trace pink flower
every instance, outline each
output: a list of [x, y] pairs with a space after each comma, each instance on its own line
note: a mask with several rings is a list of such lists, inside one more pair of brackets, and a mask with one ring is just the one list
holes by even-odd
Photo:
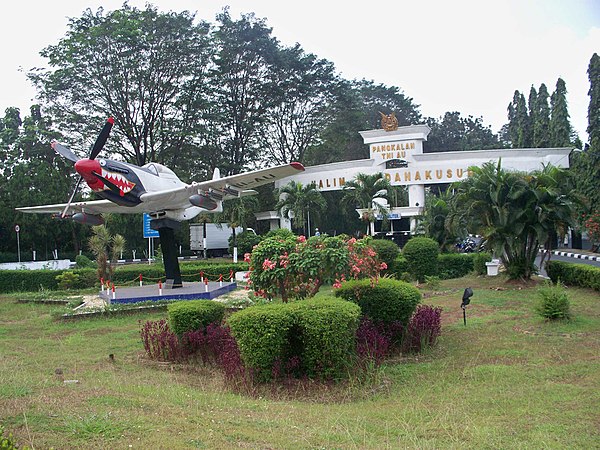
[[299, 237], [298, 235], [297, 242], [298, 242], [302, 243], [306, 241], [306, 237], [304, 235], [300, 235]]
[[335, 281], [333, 285], [333, 289], [334, 288], [336, 289], [341, 287], [341, 281], [339, 279], [335, 279]]
[[387, 264], [384, 262], [383, 261], [380, 265], [380, 270], [384, 270], [388, 268]]
[[357, 265], [353, 265], [351, 269], [351, 271], [352, 273], [357, 275], [357, 274], [361, 272], [361, 270]]
[[270, 261], [269, 259], [265, 259], [262, 266], [263, 270], [271, 270], [275, 268], [276, 266], [276, 262]]
[[249, 263], [251, 262], [251, 253], [245, 253], [244, 256], [244, 262]]

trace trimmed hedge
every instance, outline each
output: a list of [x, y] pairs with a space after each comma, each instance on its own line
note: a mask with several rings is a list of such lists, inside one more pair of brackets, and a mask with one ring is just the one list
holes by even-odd
[[371, 240], [369, 244], [374, 249], [377, 254], [379, 260], [386, 263], [388, 267], [388, 271], [391, 270], [395, 260], [397, 259], [400, 253], [400, 250], [397, 244], [392, 241], [384, 239], [377, 239], [375, 240]]
[[370, 279], [352, 280], [342, 283], [341, 287], [335, 290], [335, 296], [359, 305], [363, 314], [376, 323], [382, 322], [388, 324], [398, 321], [406, 325], [421, 299], [421, 295], [417, 288], [406, 282], [381, 277], [374, 285]]
[[491, 253], [485, 252], [479, 252], [477, 253], [473, 253], [474, 257], [473, 265], [474, 270], [477, 275], [487, 275], [487, 268], [485, 264], [486, 262], [490, 262], [492, 259]]
[[275, 365], [289, 360], [294, 357], [300, 357], [303, 372], [311, 377], [316, 375], [328, 378], [337, 378], [345, 376], [354, 350], [354, 337], [359, 322], [360, 310], [356, 305], [330, 297], [325, 296], [291, 303], [271, 304], [254, 306], [232, 314], [227, 321], [232, 333], [238, 344], [242, 358], [246, 366], [252, 369], [257, 380], [266, 381], [272, 378]]
[[445, 279], [460, 278], [468, 274], [473, 271], [474, 267], [475, 253], [448, 253], [438, 255], [438, 271], [440, 279]]
[[[72, 272], [78, 276], [77, 282], [73, 285], [73, 289], [85, 289], [100, 286], [96, 269], [78, 269], [72, 270], [0, 270], [0, 293], [31, 291], [37, 291], [41, 289], [56, 290], [58, 286], [57, 276], [61, 275], [66, 271]], [[248, 263], [241, 262], [234, 264], [223, 264], [181, 263], [180, 268], [184, 281], [199, 281], [199, 275], [201, 271], [211, 280], [217, 280], [221, 273], [227, 280], [230, 270], [234, 272], [248, 270]], [[130, 283], [139, 279], [140, 272], [143, 278], [150, 280], [165, 279], [164, 269], [156, 264], [141, 268], [139, 265], [134, 267], [122, 266], [118, 267], [113, 274], [113, 281], [116, 285]]]
[[550, 261], [547, 266], [546, 271], [553, 283], [557, 283], [559, 281], [566, 285], [590, 288], [596, 290], [600, 290], [600, 268], [594, 266], [560, 261]]
[[425, 282], [425, 276], [435, 275], [437, 268], [437, 260], [439, 253], [439, 244], [433, 239], [425, 237], [413, 237], [405, 245], [403, 249], [402, 254], [409, 264], [409, 272], [414, 275], [417, 280], [421, 283]]
[[225, 306], [221, 303], [210, 300], [190, 300], [186, 301], [176, 302], [168, 305], [168, 309], [169, 324], [170, 328], [177, 336], [181, 337], [185, 332], [201, 330], [205, 329], [210, 323], [221, 323], [225, 312]]

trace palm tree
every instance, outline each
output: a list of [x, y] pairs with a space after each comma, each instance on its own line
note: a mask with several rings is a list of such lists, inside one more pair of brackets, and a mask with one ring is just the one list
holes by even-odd
[[120, 254], [124, 251], [126, 243], [124, 237], [118, 234], [112, 236], [104, 225], [92, 227], [92, 235], [89, 239], [88, 244], [91, 251], [96, 256], [98, 267], [98, 276], [102, 279], [111, 281], [114, 268], [111, 263], [111, 259], [116, 262]]
[[223, 204], [223, 212], [214, 214], [214, 221], [217, 223], [225, 222], [232, 229], [233, 245], [236, 248], [236, 228], [241, 227], [245, 231], [254, 214], [259, 209], [259, 202], [257, 196], [245, 196], [225, 201]]
[[327, 204], [320, 191], [318, 191], [314, 182], [305, 186], [292, 180], [291, 182], [277, 191], [280, 199], [274, 208], [281, 211], [283, 216], [289, 219], [293, 219], [297, 228], [302, 227], [304, 234], [307, 235], [307, 221], [308, 223], [308, 236], [310, 236], [310, 231], [311, 227], [310, 218], [311, 211], [313, 211], [317, 216], [326, 209]]
[[370, 175], [363, 173], [358, 173], [353, 180], [346, 182], [343, 189], [345, 193], [342, 201], [347, 205], [351, 205], [354, 208], [367, 210], [363, 215], [362, 220], [369, 222], [369, 234], [374, 235], [374, 225], [376, 213], [384, 216], [384, 222], [387, 218], [389, 211], [383, 204], [376, 200], [381, 199], [387, 200], [391, 187], [389, 180], [381, 172]]
[[500, 160], [497, 164], [487, 163], [480, 167], [470, 167], [474, 175], [456, 185], [456, 194], [452, 200], [451, 209], [446, 222], [449, 227], [457, 228], [465, 226], [472, 231], [476, 231], [484, 237], [487, 247], [500, 256], [510, 278], [521, 278], [528, 279], [536, 272], [535, 261], [541, 243], [545, 243], [553, 230], [573, 225], [574, 221], [574, 209], [570, 197], [570, 191], [567, 174], [561, 169], [551, 166], [547, 166], [530, 174], [502, 170]]

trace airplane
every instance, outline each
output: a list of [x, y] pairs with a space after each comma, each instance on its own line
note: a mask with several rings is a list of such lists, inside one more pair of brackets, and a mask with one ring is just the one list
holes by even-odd
[[[15, 208], [22, 213], [51, 213], [57, 218], [72, 220], [76, 222], [91, 225], [100, 225], [104, 223], [101, 213], [124, 213], [129, 214], [148, 213], [152, 219], [169, 219], [179, 222], [192, 219], [202, 212], [221, 212], [223, 200], [256, 194], [254, 188], [297, 173], [304, 170], [303, 164], [297, 162], [225, 177], [221, 178], [217, 168], [211, 180], [196, 182], [189, 184], [182, 182], [172, 170], [163, 165], [151, 162], [142, 166], [108, 159], [97, 158], [107, 140], [115, 120], [111, 117], [107, 121], [93, 146], [87, 159], [80, 159], [71, 150], [55, 141], [50, 144], [56, 152], [73, 163], [76, 171], [80, 176], [68, 203]], [[90, 188], [102, 200], [72, 202], [83, 179]]]

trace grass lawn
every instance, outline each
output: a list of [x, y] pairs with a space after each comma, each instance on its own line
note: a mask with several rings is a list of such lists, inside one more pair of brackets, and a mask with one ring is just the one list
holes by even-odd
[[[547, 324], [532, 311], [537, 298], [535, 287], [505, 282], [504, 278], [467, 278], [443, 281], [434, 293], [426, 289], [424, 303], [443, 307], [443, 332], [437, 348], [419, 357], [394, 358], [369, 382], [351, 382], [333, 385], [302, 386], [297, 392], [282, 392], [266, 386], [253, 395], [235, 393], [224, 386], [218, 371], [201, 367], [192, 368], [146, 361], [139, 335], [140, 322], [167, 317], [165, 312], [61, 322], [52, 319], [53, 304], [17, 303], [18, 295], [0, 295], [0, 422], [24, 447], [52, 448], [373, 448], [600, 448], [600, 296], [595, 291], [569, 288], [574, 320]], [[460, 303], [464, 287], [473, 286], [474, 295], [468, 308], [468, 326], [463, 327]], [[62, 380], [79, 380], [68, 384]]]

